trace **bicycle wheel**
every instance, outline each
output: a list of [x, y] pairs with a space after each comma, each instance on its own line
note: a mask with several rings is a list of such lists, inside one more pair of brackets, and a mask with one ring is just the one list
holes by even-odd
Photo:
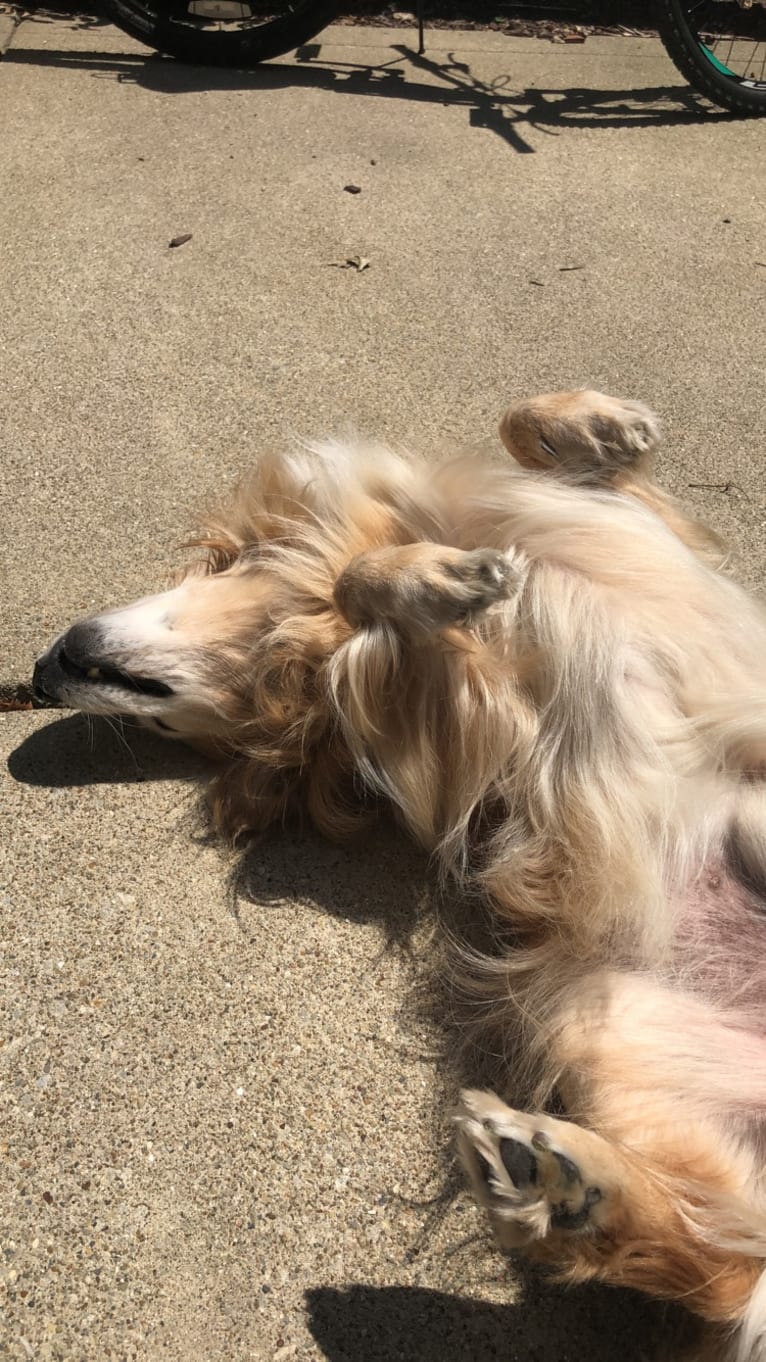
[[669, 55], [680, 72], [690, 84], [717, 104], [731, 111], [748, 116], [766, 115], [766, 9], [759, 2], [747, 4], [740, 0], [655, 0], [660, 36]]
[[132, 36], [161, 52], [191, 63], [247, 67], [290, 51], [310, 39], [332, 20], [338, 9], [336, 0], [183, 0], [102, 0], [103, 8], [109, 19]]

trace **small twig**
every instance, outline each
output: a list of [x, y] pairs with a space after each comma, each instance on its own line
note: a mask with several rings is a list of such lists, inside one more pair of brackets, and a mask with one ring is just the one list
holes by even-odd
[[31, 711], [35, 708], [42, 707], [35, 697], [30, 687], [22, 683], [9, 686], [0, 682], [0, 713]]
[[329, 262], [329, 267], [344, 269], [353, 269], [360, 273], [369, 268], [371, 262], [368, 258], [357, 256], [348, 258], [341, 262]]
[[726, 493], [730, 492], [734, 488], [738, 488], [737, 484], [729, 480], [730, 481], [716, 483], [714, 482], [690, 482], [686, 485], [691, 489], [699, 489], [720, 491]]

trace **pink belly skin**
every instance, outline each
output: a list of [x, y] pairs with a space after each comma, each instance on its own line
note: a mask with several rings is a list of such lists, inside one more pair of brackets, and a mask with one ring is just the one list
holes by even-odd
[[721, 858], [707, 863], [703, 871], [675, 903], [676, 923], [671, 974], [675, 985], [690, 990], [727, 1012], [732, 1011], [739, 1021], [760, 1035], [766, 1036], [766, 905], [737, 879]]

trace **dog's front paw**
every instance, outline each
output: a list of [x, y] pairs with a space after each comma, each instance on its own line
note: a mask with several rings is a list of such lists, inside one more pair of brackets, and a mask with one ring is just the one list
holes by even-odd
[[478, 549], [471, 551], [446, 551], [440, 565], [444, 578], [442, 595], [448, 597], [451, 583], [457, 588], [459, 595], [454, 601], [458, 617], [467, 618], [510, 596], [517, 584], [518, 574], [505, 553], [491, 549]]
[[658, 418], [641, 402], [615, 398], [593, 391], [582, 391], [547, 395], [515, 403], [506, 412], [500, 427], [501, 438], [510, 452], [522, 466], [537, 469], [550, 469], [591, 482], [610, 482], [626, 471], [646, 472], [660, 441]]
[[335, 585], [335, 599], [345, 618], [357, 628], [385, 619], [396, 625], [400, 631], [413, 637], [425, 638], [444, 628], [468, 621], [511, 595], [518, 585], [518, 572], [509, 554], [488, 548], [467, 551], [426, 542], [369, 551], [352, 560]]

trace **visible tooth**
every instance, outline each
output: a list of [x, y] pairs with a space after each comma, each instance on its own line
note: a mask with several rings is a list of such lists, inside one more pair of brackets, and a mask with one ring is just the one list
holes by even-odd
[[88, 678], [93, 679], [97, 679], [101, 677], [101, 671], [99, 667], [94, 666], [87, 669], [86, 674]]

